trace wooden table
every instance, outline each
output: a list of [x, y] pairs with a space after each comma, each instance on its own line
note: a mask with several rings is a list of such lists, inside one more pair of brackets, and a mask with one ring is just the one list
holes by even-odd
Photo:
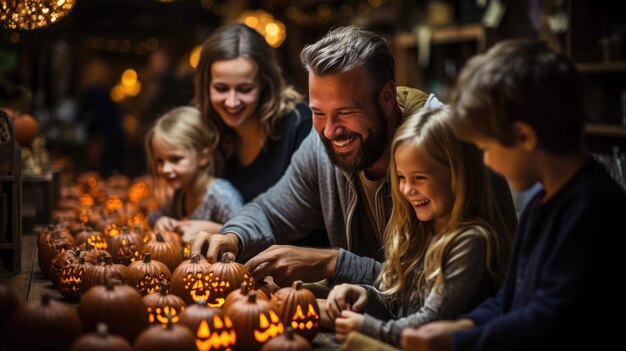
[[[68, 303], [76, 308], [78, 303], [68, 300], [62, 296], [49, 280], [42, 275], [39, 268], [37, 254], [37, 236], [33, 234], [27, 234], [22, 236], [21, 273], [17, 275], [7, 278], [1, 277], [0, 281], [12, 288], [18, 297], [22, 302], [40, 299], [43, 294], [50, 294], [54, 299]], [[327, 351], [338, 350], [339, 346], [334, 337], [334, 333], [327, 331], [319, 333], [313, 340], [312, 345], [314, 350]]]

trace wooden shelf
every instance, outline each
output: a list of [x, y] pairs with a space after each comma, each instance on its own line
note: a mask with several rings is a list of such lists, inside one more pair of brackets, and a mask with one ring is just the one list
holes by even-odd
[[587, 135], [599, 136], [610, 137], [626, 137], [626, 126], [619, 125], [601, 124], [596, 124], [589, 123], [585, 125], [584, 133]]
[[576, 65], [579, 71], [583, 73], [613, 73], [626, 72], [626, 61], [613, 61], [611, 62], [599, 62], [577, 63]]
[[[431, 44], [442, 44], [462, 42], [473, 41], [477, 42], [479, 52], [484, 51], [486, 43], [485, 42], [486, 35], [484, 26], [480, 24], [466, 24], [462, 25], [457, 25], [438, 28], [432, 28]], [[404, 49], [415, 48], [417, 44], [415, 35], [407, 33], [398, 34], [396, 38], [396, 44]]]

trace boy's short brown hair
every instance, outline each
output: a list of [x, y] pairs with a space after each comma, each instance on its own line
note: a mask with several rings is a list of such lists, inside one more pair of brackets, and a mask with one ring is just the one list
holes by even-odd
[[517, 39], [500, 42], [484, 54], [475, 57], [468, 61], [459, 76], [452, 99], [453, 113], [453, 127], [458, 136], [468, 138], [477, 135], [495, 139], [505, 146], [511, 146], [518, 141], [512, 127], [514, 122], [525, 122], [533, 128], [537, 135], [539, 148], [555, 154], [568, 154], [580, 151], [582, 147], [582, 131], [585, 119], [582, 78], [572, 62], [563, 55], [555, 52], [544, 43], [535, 40]]

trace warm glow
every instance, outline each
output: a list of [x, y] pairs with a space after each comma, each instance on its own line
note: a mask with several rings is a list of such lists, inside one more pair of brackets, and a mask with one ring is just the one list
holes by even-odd
[[189, 57], [189, 62], [191, 66], [195, 69], [198, 65], [200, 58], [202, 47], [202, 45], [196, 45], [192, 50]]
[[20, 1], [4, 1], [0, 2], [0, 19], [3, 27], [13, 29], [23, 29], [30, 30], [44, 27], [54, 23], [68, 14], [72, 9], [77, 0], [22, 0]]
[[121, 83], [126, 86], [131, 86], [137, 83], [137, 72], [133, 69], [126, 69], [123, 73], [121, 77]]
[[284, 332], [283, 324], [278, 316], [271, 309], [269, 312], [271, 323], [270, 322], [265, 314], [261, 313], [259, 316], [259, 326], [261, 330], [254, 330], [254, 337], [257, 342], [263, 343], [272, 338]]
[[241, 14], [238, 19], [238, 22], [243, 23], [259, 32], [265, 39], [268, 44], [273, 47], [278, 47], [283, 43], [286, 37], [286, 28], [284, 24], [276, 19], [270, 14], [263, 10], [256, 10], [252, 11], [246, 11]]

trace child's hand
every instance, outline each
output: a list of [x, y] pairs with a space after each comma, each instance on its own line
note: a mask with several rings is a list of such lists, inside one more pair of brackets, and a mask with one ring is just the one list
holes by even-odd
[[182, 234], [182, 239], [184, 242], [188, 242], [192, 240], [200, 231], [205, 231], [211, 233], [219, 233], [222, 226], [221, 224], [210, 221], [200, 220], [182, 220], [177, 222], [176, 231]]
[[343, 342], [351, 331], [359, 331], [364, 319], [363, 315], [358, 313], [347, 310], [345, 310], [341, 312], [341, 314], [335, 321], [335, 326], [336, 338], [339, 342]]
[[343, 310], [347, 310], [358, 311], [367, 305], [367, 290], [361, 286], [349, 284], [338, 284], [330, 292], [326, 301], [326, 312], [330, 320], [338, 318]]
[[154, 229], [158, 230], [169, 231], [174, 231], [176, 226], [178, 225], [178, 221], [175, 219], [171, 217], [165, 216], [163, 216], [158, 218], [156, 222], [155, 221]]
[[474, 323], [468, 319], [463, 319], [455, 321], [440, 321], [429, 323], [417, 328], [406, 328], [402, 331], [400, 342], [403, 350], [438, 351], [446, 351], [451, 349], [451, 336], [457, 331], [473, 327]]

